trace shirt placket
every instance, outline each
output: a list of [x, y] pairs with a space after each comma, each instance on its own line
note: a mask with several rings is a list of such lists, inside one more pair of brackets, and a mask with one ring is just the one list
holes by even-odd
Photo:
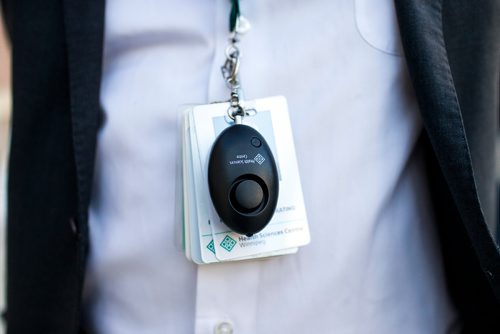
[[[195, 329], [196, 334], [256, 333], [256, 313], [257, 307], [260, 270], [260, 265], [258, 261], [242, 261], [244, 262], [224, 263], [198, 266], [197, 273]], [[213, 3], [215, 7], [214, 26], [214, 53], [207, 88], [209, 102], [228, 100], [229, 90], [222, 77], [220, 68], [225, 60], [225, 52], [228, 42], [228, 28], [230, 5], [230, 0], [217, 0]]]

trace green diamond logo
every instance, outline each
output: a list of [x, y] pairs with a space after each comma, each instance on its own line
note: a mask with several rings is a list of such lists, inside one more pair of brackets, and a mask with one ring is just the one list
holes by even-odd
[[213, 253], [215, 254], [215, 250], [213, 238], [207, 246], [207, 250], [208, 249]]
[[232, 238], [228, 235], [226, 235], [224, 239], [222, 241], [220, 245], [221, 247], [225, 249], [229, 252], [231, 252], [237, 242]]

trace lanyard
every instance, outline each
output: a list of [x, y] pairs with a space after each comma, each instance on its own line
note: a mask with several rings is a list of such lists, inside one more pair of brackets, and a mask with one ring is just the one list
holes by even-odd
[[239, 0], [231, 0], [232, 6], [230, 14], [229, 27], [230, 32], [234, 32], [235, 31], [238, 19], [240, 16], [240, 11]]
[[239, 77], [240, 55], [240, 51], [238, 45], [241, 32], [240, 25], [242, 19], [240, 15], [240, 11], [239, 0], [231, 0], [232, 5], [229, 17], [229, 44], [225, 51], [226, 59], [221, 69], [222, 75], [228, 87], [231, 91], [229, 102], [230, 102], [230, 106], [228, 110], [228, 116], [235, 121], [236, 124], [239, 124], [246, 113], [240, 102], [241, 88]]
[[[264, 137], [253, 127], [243, 124], [244, 117], [251, 115], [250, 111], [255, 109], [246, 108], [240, 100], [242, 93], [238, 73], [240, 62], [239, 38], [249, 27], [248, 22], [240, 15], [239, 0], [231, 0], [232, 6], [230, 14], [229, 37], [229, 44], [225, 50], [226, 60], [221, 68], [222, 74], [231, 92], [227, 114], [235, 122], [219, 134], [212, 147], [208, 162], [208, 184], [212, 203], [220, 218], [231, 230], [250, 237], [265, 228], [270, 221], [275, 211], [278, 200], [279, 188], [279, 181], [277, 167], [271, 150]], [[229, 248], [224, 248], [230, 252], [234, 244]], [[211, 236], [215, 239], [213, 228]], [[244, 166], [238, 163], [244, 161]]]

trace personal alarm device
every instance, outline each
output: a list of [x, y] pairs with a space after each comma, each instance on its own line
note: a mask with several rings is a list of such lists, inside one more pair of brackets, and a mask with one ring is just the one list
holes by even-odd
[[208, 165], [208, 179], [210, 195], [215, 209], [224, 224], [237, 233], [250, 236], [264, 229], [273, 216], [278, 202], [279, 182], [276, 163], [268, 144], [261, 134], [252, 127], [241, 124], [234, 124], [223, 131], [217, 138], [210, 153]]

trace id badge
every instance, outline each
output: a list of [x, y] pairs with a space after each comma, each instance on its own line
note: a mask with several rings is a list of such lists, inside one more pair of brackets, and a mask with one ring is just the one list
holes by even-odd
[[[245, 108], [252, 111], [252, 115], [243, 118], [241, 123], [256, 130], [265, 138], [276, 161], [280, 191], [276, 206], [271, 220], [263, 230], [249, 236], [231, 230], [218, 215], [210, 198], [208, 182], [208, 162], [213, 144], [221, 133], [235, 124], [226, 114], [230, 103], [219, 103], [189, 107], [184, 111], [183, 122], [182, 174], [184, 242], [186, 255], [196, 263], [208, 263], [248, 259], [295, 253], [299, 247], [307, 244], [310, 240], [309, 231], [290, 123], [285, 97], [272, 97], [245, 102]], [[243, 151], [226, 163], [236, 166], [247, 164], [265, 164], [257, 155], [253, 156]]]

